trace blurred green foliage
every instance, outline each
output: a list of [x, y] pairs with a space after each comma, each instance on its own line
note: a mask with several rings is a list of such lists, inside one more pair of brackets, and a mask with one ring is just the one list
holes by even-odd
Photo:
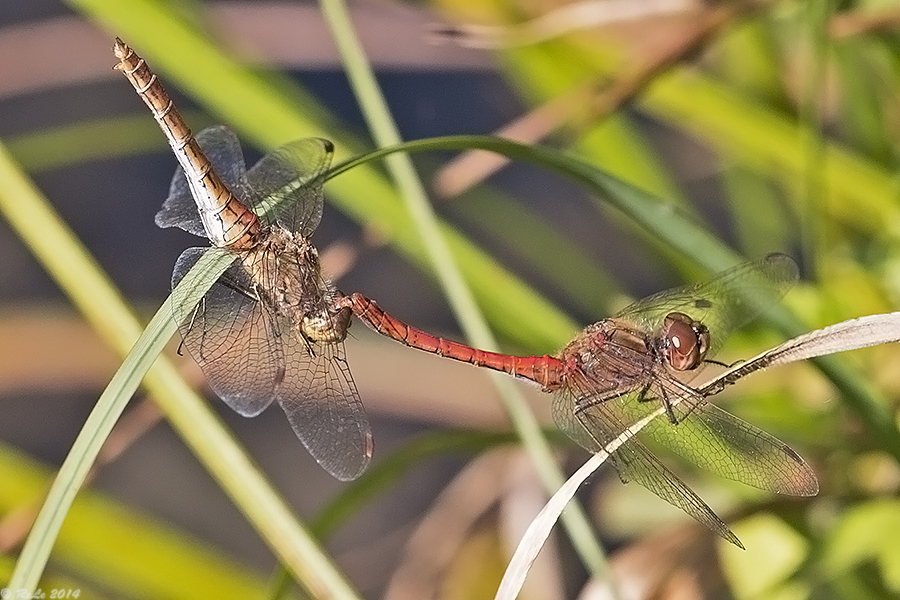
[[[505, 77], [527, 106], [537, 106], [591, 89], [590, 101], [575, 103], [553, 131], [549, 143], [635, 187], [595, 178], [596, 209], [623, 230], [656, 268], [692, 277], [768, 251], [801, 249], [805, 280], [784, 300], [791, 317], [780, 320], [781, 335], [757, 326], [737, 335], [729, 349], [734, 358], [750, 356], [800, 327], [813, 328], [865, 314], [895, 310], [900, 304], [900, 205], [896, 177], [900, 87], [900, 40], [896, 29], [878, 24], [875, 2], [842, 2], [838, 9], [825, 2], [772, 2], [736, 12], [691, 52], [666, 63], [659, 36], [674, 43], [688, 38], [710, 13], [681, 18], [648, 20], [643, 29], [585, 28], [572, 21], [569, 30], [536, 43], [499, 47], [494, 54]], [[900, 349], [884, 346], [814, 367], [800, 364], [745, 382], [726, 400], [728, 408], [794, 446], [818, 471], [822, 490], [817, 498], [772, 504], [711, 479], [704, 485], [720, 485], [745, 517], [734, 527], [749, 549], [746, 556], [723, 550], [724, 568], [737, 598], [789, 597], [874, 598], [900, 594], [900, 505], [895, 500], [900, 484], [897, 421]], [[98, 2], [70, 1], [85, 17], [131, 41], [166, 79], [191, 96], [208, 112], [265, 148], [293, 138], [320, 134], [335, 140], [346, 157], [368, 146], [293, 82], [239, 67], [228, 52], [205, 37], [201, 10], [185, 20], [166, 2]], [[527, 261], [579, 309], [608, 315], [625, 286], [530, 209], [484, 186], [458, 201], [449, 211], [455, 222], [469, 223]], [[562, 345], [576, 329], [575, 321], [517, 275], [445, 222], [445, 231], [467, 278], [491, 322], [508, 346], [542, 354]], [[376, 226], [399, 253], [425, 270], [421, 246], [389, 182], [374, 168], [362, 167], [334, 180], [328, 191], [335, 206], [363, 224]], [[11, 147], [32, 168], [91, 160], [104, 153], [147, 152], [147, 115], [134, 122], [113, 119], [101, 124], [122, 147], [80, 147], [70, 141], [85, 136], [83, 129], [30, 133]], [[714, 232], [701, 207], [692, 202], [670, 158], [648, 131], [647, 123], [702, 145], [716, 166], [721, 195], [717, 212], [728, 217]], [[508, 33], [557, 7], [557, 3], [456, 0], [435, 0], [432, 6], [453, 23], [489, 23]], [[653, 74], [635, 86], [621, 110], [608, 114], [599, 109], [604, 93], [642, 68]], [[369, 490], [352, 487], [347, 494], [367, 498], [392, 480], [382, 473]], [[110, 508], [106, 516], [112, 523], [123, 518]], [[46, 154], [41, 145], [66, 151]]]

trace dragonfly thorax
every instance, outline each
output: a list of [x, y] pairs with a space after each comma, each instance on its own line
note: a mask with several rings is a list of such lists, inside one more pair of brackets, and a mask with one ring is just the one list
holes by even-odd
[[652, 373], [658, 361], [656, 356], [644, 335], [625, 324], [612, 319], [608, 319], [590, 325], [561, 352], [559, 358], [563, 362], [564, 376], [578, 387], [587, 386], [594, 390], [605, 390], [618, 389], [624, 391], [644, 385]]
[[339, 342], [345, 339], [350, 319], [350, 309], [335, 307], [333, 287], [322, 275], [317, 249], [304, 238], [278, 225], [274, 225], [262, 231], [259, 244], [249, 252], [243, 263], [254, 279], [261, 296], [273, 314], [288, 320], [296, 331], [306, 340], [312, 342]]

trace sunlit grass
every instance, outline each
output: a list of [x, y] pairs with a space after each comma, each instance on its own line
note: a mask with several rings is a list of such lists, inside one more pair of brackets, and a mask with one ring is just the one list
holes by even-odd
[[[888, 35], [838, 41], [840, 68], [816, 64], [817, 73], [829, 73], [838, 109], [815, 102], [813, 84], [803, 120], [797, 107], [784, 64], [805, 41], [809, 29], [802, 12], [790, 7], [763, 13], [712, 43], [728, 51], [705, 57], [704, 69], [679, 64], [655, 78], [625, 112], [560, 130], [551, 142], [565, 151], [518, 147], [482, 137], [422, 142], [416, 149], [489, 147], [558, 171], [564, 178], [582, 183], [596, 196], [598, 211], [610, 217], [662, 263], [695, 277], [765, 251], [803, 248], [814, 280], [803, 283], [773, 320], [782, 336], [877, 310], [896, 309], [900, 296], [900, 204], [897, 200], [895, 135], [889, 118], [898, 89], [895, 40]], [[366, 151], [370, 145], [345, 129], [331, 113], [286, 78], [254, 72], [169, 10], [171, 3], [71, 1], [73, 7], [137, 47], [169, 85], [190, 94], [203, 109], [266, 149], [297, 137], [320, 135], [335, 140], [342, 159]], [[838, 357], [819, 364], [821, 371], [770, 377], [771, 388], [756, 410], [781, 428], [779, 436], [804, 441], [813, 464], [855, 466], [855, 456], [878, 447], [895, 467], [900, 455], [896, 419], [896, 387], [887, 371], [895, 368], [896, 352], [873, 353], [864, 370]], [[874, 501], [865, 489], [847, 490], [836, 469], [822, 468], [823, 488], [815, 519], [775, 513], [775, 522], [746, 520], [761, 545], [774, 538], [800, 541], [811, 558], [793, 576], [801, 582], [827, 586], [834, 580], [864, 597], [897, 585], [889, 569], [894, 551], [885, 538], [862, 533], [896, 529], [896, 505]], [[578, 329], [578, 323], [444, 220], [439, 226], [488, 322], [506, 344], [542, 354], [556, 350]], [[588, 81], [619, 75], [627, 68], [616, 42], [602, 35], [580, 32], [534, 46], [500, 50], [497, 54], [506, 75], [529, 103], [549, 101]], [[165, 146], [148, 114], [26, 135], [11, 146], [25, 165], [37, 171], [106, 157], [154, 151]], [[384, 233], [395, 251], [426, 271], [431, 269], [418, 232], [388, 178], [366, 163], [330, 180], [328, 191], [333, 207]], [[703, 142], [727, 171], [724, 198], [734, 239], [711, 233], [639, 122], [634, 114]], [[479, 218], [488, 234], [522, 245], [522, 256], [556, 235], [558, 254], [589, 261], [559, 232], [539, 222], [513, 199], [492, 205], [489, 191], [476, 207], [459, 218]], [[523, 19], [506, 5], [443, 0], [441, 8], [462, 22], [475, 18], [514, 22]], [[610, 283], [602, 269], [564, 269], [551, 258], [544, 267], [571, 294]], [[398, 477], [376, 473], [347, 490], [347, 506], [356, 507]], [[113, 310], [100, 306], [95, 325], [124, 340], [138, 337], [131, 324], [108, 325]], [[63, 266], [58, 277], [76, 279], [87, 304], [96, 304], [97, 292], [79, 272]], [[828, 390], [828, 406], [797, 389], [803, 379]], [[328, 531], [358, 508], [335, 508], [318, 531]], [[885, 581], [875, 586], [859, 573], [871, 558]], [[53, 240], [43, 253], [38, 242], [28, 242], [47, 267], [58, 247]], [[807, 52], [818, 61], [832, 60], [819, 37]], [[580, 298], [583, 307], [604, 315], [606, 298]], [[802, 245], [802, 225], [811, 220], [816, 228], [814, 243]], [[514, 222], [530, 225], [524, 240], [503, 226]], [[755, 342], [744, 337], [736, 346], [751, 355]], [[847, 515], [827, 514], [830, 506], [848, 506]], [[808, 135], [821, 117], [831, 128]], [[85, 148], [78, 142], [86, 136], [105, 141]], [[784, 522], [802, 524], [788, 534], [782, 531]], [[824, 117], [812, 113], [816, 108], [834, 111]], [[6, 193], [20, 199], [4, 178]], [[230, 485], [240, 486], [249, 481], [238, 476]]]

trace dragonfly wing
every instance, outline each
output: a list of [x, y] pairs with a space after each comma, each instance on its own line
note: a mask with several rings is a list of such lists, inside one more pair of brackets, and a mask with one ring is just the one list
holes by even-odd
[[308, 238], [320, 223], [323, 207], [323, 185], [325, 175], [331, 163], [334, 151], [333, 143], [323, 138], [305, 138], [284, 145], [267, 154], [247, 172], [247, 181], [250, 192], [247, 198], [248, 206], [267, 224], [279, 223], [291, 231]]
[[315, 343], [304, 340], [298, 332], [292, 331], [289, 336], [291, 342], [286, 344], [288, 369], [284, 381], [277, 391], [277, 398], [298, 438], [321, 466], [339, 480], [348, 481], [357, 478], [367, 467], [373, 453], [373, 440], [368, 420], [346, 360], [343, 343]]
[[[695, 492], [655, 457], [639, 439], [632, 437], [612, 454], [611, 461], [624, 483], [635, 481], [666, 501], [682, 510], [728, 541], [742, 548], [741, 542], [729, 528]], [[596, 452], [621, 435], [627, 428], [612, 409], [613, 403], [620, 404], [619, 398], [587, 404], [584, 400], [578, 402], [578, 407], [574, 414], [584, 431], [579, 437], [586, 436], [592, 440], [592, 446], [586, 449]], [[633, 394], [623, 398], [622, 402], [634, 401]], [[664, 415], [656, 420], [665, 419]]]
[[[251, 279], [241, 263], [237, 262], [231, 266], [206, 294], [198, 305], [191, 306], [181, 300], [182, 293], [177, 290], [173, 291], [172, 301], [174, 316], [182, 335], [184, 346], [201, 368], [211, 388], [224, 402], [241, 415], [249, 417], [255, 416], [265, 409], [275, 398], [275, 390], [284, 377], [285, 361], [283, 342], [285, 334], [264, 305], [255, 298]], [[173, 288], [177, 285], [204, 252], [224, 252], [214, 248], [189, 248], [178, 258], [173, 275]]]
[[[195, 138], [219, 176], [233, 192], [238, 193], [244, 190], [245, 163], [238, 139], [228, 127], [216, 126], [202, 130]], [[155, 218], [156, 225], [163, 228], [170, 227], [177, 227], [195, 235], [207, 237], [183, 169], [179, 167], [173, 177], [168, 196]]]
[[577, 400], [575, 395], [563, 389], [553, 394], [552, 414], [556, 426], [572, 440], [591, 453], [595, 453], [602, 449], [603, 444], [599, 443], [595, 437], [590, 434], [576, 414], [577, 410]]
[[[715, 474], [765, 490], [793, 496], [812, 496], [818, 492], [818, 482], [814, 472], [793, 449], [773, 436], [708, 402], [694, 392], [692, 397], [688, 396], [673, 409], [678, 422], [674, 425], [665, 418], [653, 420], [643, 429], [643, 433], [693, 463]], [[634, 422], [659, 407], [656, 402], [632, 402], [620, 407], [626, 422]], [[670, 392], [685, 393], [684, 388], [691, 389], [671, 379], [668, 383]]]
[[710, 348], [707, 357], [713, 357], [733, 330], [774, 305], [798, 279], [798, 269], [796, 263], [786, 255], [774, 253], [759, 260], [742, 264], [726, 271], [706, 282], [672, 289], [655, 294], [634, 303], [612, 317], [627, 322], [645, 331], [660, 332], [665, 318], [670, 312], [681, 312], [705, 324], [710, 332]]

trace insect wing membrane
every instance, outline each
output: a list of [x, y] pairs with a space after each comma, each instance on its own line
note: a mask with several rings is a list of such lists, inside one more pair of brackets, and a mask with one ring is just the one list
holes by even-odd
[[[195, 138], [216, 172], [231, 191], [240, 195], [245, 188], [245, 163], [241, 148], [236, 136], [228, 127], [217, 126], [203, 129]], [[200, 237], [206, 237], [206, 233], [183, 169], [179, 167], [174, 174], [170, 187], [169, 194], [155, 218], [156, 225], [162, 228], [177, 227]]]
[[[704, 400], [697, 397], [687, 399], [673, 408], [678, 422], [675, 426], [663, 417], [654, 419], [643, 428], [642, 433], [677, 454], [712, 473], [768, 491], [795, 496], [811, 496], [818, 492], [818, 483], [814, 472], [790, 447], [773, 436]], [[621, 406], [620, 410], [626, 422], [635, 422], [659, 406], [654, 402], [630, 402]]]
[[552, 414], [556, 426], [572, 440], [588, 451], [594, 453], [600, 450], [603, 444], [598, 442], [585, 428], [581, 421], [576, 415], [577, 401], [574, 395], [566, 390], [561, 390], [553, 394]]
[[[283, 377], [285, 366], [285, 358], [282, 344], [283, 334], [263, 306], [253, 295], [251, 279], [240, 262], [235, 262], [210, 289], [196, 307], [189, 305], [174, 290], [172, 301], [174, 316], [181, 332], [184, 346], [201, 368], [211, 388], [224, 402], [241, 415], [249, 417], [259, 414], [274, 400], [276, 388]], [[204, 252], [224, 252], [214, 248], [189, 248], [178, 258], [173, 275], [173, 289]]]
[[284, 145], [267, 154], [247, 172], [247, 181], [252, 192], [248, 198], [248, 205], [267, 224], [278, 222], [289, 230], [308, 238], [320, 223], [323, 207], [323, 186], [324, 178], [333, 157], [333, 146], [330, 141], [320, 138], [305, 138]]
[[356, 478], [365, 470], [372, 456], [373, 440], [369, 424], [346, 360], [343, 342], [314, 343], [303, 340], [298, 332], [290, 332], [285, 344], [288, 369], [283, 383], [277, 391], [278, 400], [297, 436], [320, 465], [339, 480], [348, 481]]
[[[657, 459], [637, 437], [631, 437], [609, 457], [624, 483], [635, 481], [671, 504], [681, 509], [728, 541], [743, 547], [737, 537], [703, 500]], [[574, 438], [577, 442], [586, 437], [592, 441], [591, 447], [585, 446], [589, 451], [596, 452], [621, 435], [626, 429], [621, 418], [615, 411], [616, 407], [636, 402], [636, 392], [622, 397], [588, 402], [584, 399], [577, 402], [578, 407], [573, 414], [583, 430]], [[654, 421], [666, 419], [663, 415]]]
[[796, 281], [798, 276], [797, 266], [789, 256], [777, 254], [771, 254], [760, 260], [739, 265], [706, 282], [661, 292], [638, 301], [616, 314], [614, 318], [628, 322], [648, 332], [660, 332], [665, 318], [670, 312], [681, 312], [706, 325], [710, 333], [710, 347], [706, 357], [711, 358], [721, 347], [732, 331], [774, 305]]

